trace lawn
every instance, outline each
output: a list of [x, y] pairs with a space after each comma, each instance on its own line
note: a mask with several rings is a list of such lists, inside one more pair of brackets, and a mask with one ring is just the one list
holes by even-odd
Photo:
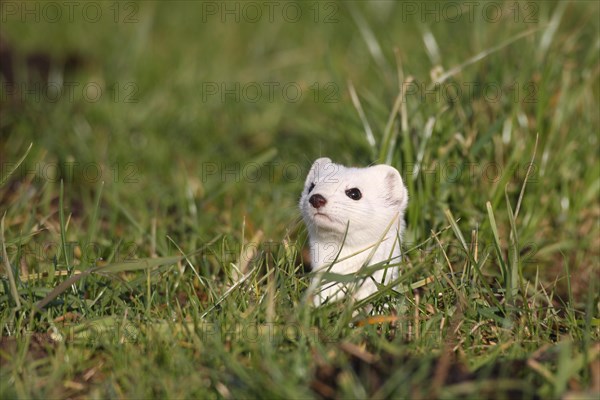
[[[466, 398], [586, 399], [600, 397], [600, 78], [600, 6], [594, 1], [357, 2], [317, 1], [300, 2], [174, 1], [73, 2], [4, 1], [0, 2], [0, 398]], [[306, 233], [297, 205], [311, 161], [323, 155], [346, 165], [392, 164], [400, 171], [410, 194], [399, 280], [364, 302], [345, 301], [314, 309], [306, 293], [311, 276]], [[365, 303], [375, 305], [369, 315]]]

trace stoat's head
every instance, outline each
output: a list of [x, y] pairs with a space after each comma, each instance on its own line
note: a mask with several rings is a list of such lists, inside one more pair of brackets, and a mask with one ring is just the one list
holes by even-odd
[[312, 239], [339, 237], [347, 233], [346, 239], [348, 243], [353, 242], [359, 244], [368, 241], [377, 241], [383, 234], [388, 226], [392, 224], [390, 232], [395, 235], [402, 225], [408, 198], [407, 190], [398, 171], [393, 167], [386, 165], [377, 165], [365, 168], [348, 168], [334, 163], [328, 158], [319, 158], [313, 164], [306, 179], [300, 202], [300, 207], [302, 215]]

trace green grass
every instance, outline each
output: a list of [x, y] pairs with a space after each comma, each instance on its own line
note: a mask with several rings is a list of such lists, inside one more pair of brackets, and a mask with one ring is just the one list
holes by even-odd
[[[482, 2], [456, 22], [442, 20], [454, 12], [439, 2], [425, 21], [419, 13], [426, 3], [305, 2], [298, 22], [286, 20], [279, 5], [270, 23], [266, 8], [258, 22], [243, 21], [255, 15], [240, 2], [241, 22], [207, 14], [207, 6], [226, 7], [225, 3], [178, 2], [176, 6], [159, 2], [99, 3], [104, 13], [97, 23], [87, 22], [76, 8], [73, 21], [52, 22], [39, 8], [41, 22], [23, 19], [3, 2], [2, 46], [11, 50], [17, 89], [10, 89], [1, 76], [0, 196], [2, 264], [0, 271], [0, 398], [319, 398], [594, 398], [600, 389], [599, 202], [599, 6], [593, 2]], [[307, 237], [296, 206], [309, 165], [321, 155], [352, 166], [386, 161], [400, 170], [411, 195], [399, 286], [380, 291], [372, 300], [379, 316], [366, 316], [360, 304], [338, 304], [314, 309], [304, 301], [309, 279], [302, 260]], [[53, 101], [42, 73], [27, 61], [33, 54], [49, 60], [50, 83], [62, 81], [76, 88]], [[503, 17], [497, 21], [481, 12], [502, 4]], [[77, 67], [64, 68], [64, 60], [77, 56]], [[103, 90], [96, 102], [85, 87]]]

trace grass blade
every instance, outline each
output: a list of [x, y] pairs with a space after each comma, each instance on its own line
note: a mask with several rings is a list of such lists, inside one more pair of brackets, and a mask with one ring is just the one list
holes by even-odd
[[31, 149], [32, 149], [33, 143], [30, 143], [30, 144], [25, 152], [25, 153], [17, 162], [14, 166], [14, 167], [10, 169], [6, 176], [0, 178], [0, 187], [4, 186], [4, 185], [8, 180], [12, 174], [16, 171], [26, 158], [28, 155]]
[[486, 207], [488, 212], [488, 216], [493, 235], [494, 241], [494, 245], [497, 255], [498, 260], [500, 264], [502, 276], [505, 282], [506, 288], [506, 293], [507, 297], [511, 295], [510, 280], [509, 272], [507, 269], [506, 263], [502, 256], [502, 248], [494, 215], [491, 203], [486, 201]]
[[398, 135], [399, 130], [394, 130], [394, 123], [399, 112], [402, 102], [404, 96], [401, 90], [395, 100], [393, 107], [388, 119], [383, 135], [382, 144], [380, 150], [379, 156], [379, 160], [384, 163], [389, 164], [391, 163], [391, 155], [393, 152], [393, 148], [392, 144], [395, 143], [396, 138]]
[[66, 236], [66, 227], [64, 211], [64, 183], [61, 179], [59, 199], [59, 210], [60, 230], [61, 244], [63, 252], [63, 255], [66, 267], [69, 271], [70, 265], [68, 257], [67, 245]]
[[516, 296], [518, 287], [518, 279], [521, 275], [520, 270], [520, 264], [518, 246], [518, 236], [515, 218], [508, 196], [507, 187], [505, 189], [505, 198], [509, 223], [511, 231], [509, 238], [509, 246], [508, 250], [509, 254], [507, 261], [509, 264], [511, 290], [512, 290], [511, 296]]
[[96, 268], [93, 272], [104, 273], [109, 273], [130, 272], [142, 270], [147, 270], [164, 265], [173, 264], [181, 260], [184, 256], [169, 256], [171, 257], [146, 258], [112, 264]]
[[452, 229], [455, 235], [459, 240], [462, 246], [466, 253], [467, 254], [469, 254], [469, 250], [463, 235], [462, 234], [459, 227], [458, 228], [457, 222], [449, 209], [446, 209], [444, 213], [445, 213], [446, 217], [449, 222]]

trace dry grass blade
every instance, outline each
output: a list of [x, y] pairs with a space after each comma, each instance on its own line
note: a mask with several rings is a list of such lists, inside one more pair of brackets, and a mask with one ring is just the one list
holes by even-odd
[[559, 2], [556, 9], [553, 14], [550, 21], [545, 29], [539, 44], [538, 51], [538, 57], [540, 58], [544, 57], [548, 50], [552, 42], [558, 28], [563, 15], [569, 2]]
[[0, 235], [2, 247], [2, 257], [4, 261], [4, 265], [7, 272], [8, 277], [11, 291], [13, 298], [16, 304], [17, 308], [21, 308], [21, 302], [20, 297], [17, 290], [15, 278], [9, 261], [6, 249], [6, 244], [4, 234], [4, 224], [6, 213], [5, 212], [0, 223]]
[[0, 180], [0, 187], [1, 187], [7, 182], [10, 177], [19, 167], [26, 158], [31, 150], [34, 143], [30, 143], [30, 144], [25, 152], [25, 154], [14, 164], [13, 168], [10, 169], [6, 176], [1, 177]]
[[212, 305], [201, 315], [200, 319], [204, 318], [207, 315], [213, 310], [230, 295], [236, 289], [242, 285], [254, 272], [254, 270], [251, 270], [243, 276], [223, 294], [219, 300], [218, 300]]
[[518, 216], [520, 209], [523, 197], [524, 197], [525, 190], [534, 162], [536, 156], [539, 138], [539, 133], [537, 133], [533, 152], [532, 156], [531, 161], [528, 166], [528, 167], [518, 199], [514, 214], [514, 219], [516, 220]]
[[[446, 274], [442, 272], [441, 275], [448, 284], [454, 291], [459, 301], [462, 308], [466, 308], [467, 304], [467, 300], [465, 298], [463, 293], [459, 290], [451, 279]], [[452, 267], [449, 259], [446, 252], [438, 238], [432, 230], [434, 237], [442, 252], [450, 270], [453, 275], [454, 271]]]
[[353, 84], [349, 79], [348, 84], [349, 92], [354, 106], [358, 113], [360, 119], [363, 124], [367, 141], [373, 150], [376, 148], [376, 141], [374, 137], [372, 129], [367, 119]]
[[72, 276], [58, 285], [44, 298], [35, 305], [36, 310], [40, 310], [65, 291], [72, 285], [81, 279], [93, 273], [115, 273], [127, 271], [146, 270], [163, 265], [172, 264], [182, 259], [182, 256], [171, 256], [173, 257], [150, 258], [141, 259], [130, 262], [124, 262], [111, 264], [104, 266], [93, 267], [78, 274]]
[[73, 275], [66, 280], [62, 282], [57, 286], [45, 297], [37, 303], [35, 305], [35, 309], [40, 312], [44, 307], [61, 294], [71, 286], [84, 277], [89, 275], [94, 272], [94, 268], [83, 272], [82, 273]]
[[259, 248], [263, 240], [264, 234], [262, 230], [258, 230], [252, 238], [250, 242], [243, 246], [238, 264], [239, 266], [239, 271], [234, 270], [233, 279], [234, 282], [237, 282], [241, 277], [247, 273], [249, 266], [251, 262], [256, 256]]
[[362, 37], [365, 42], [370, 53], [375, 61], [382, 71], [388, 71], [386, 60], [381, 47], [373, 31], [362, 14], [354, 7], [350, 5], [349, 9], [354, 20], [359, 29]]
[[498, 51], [509, 45], [542, 29], [542, 27], [538, 27], [526, 31], [514, 36], [515, 37], [510, 38], [496, 46], [494, 46], [479, 53], [457, 66], [452, 68], [443, 74], [439, 77], [437, 82], [432, 83], [428, 90], [433, 90], [435, 84], [440, 84], [449, 78], [457, 74], [466, 67], [475, 63], [481, 60], [489, 55]]

